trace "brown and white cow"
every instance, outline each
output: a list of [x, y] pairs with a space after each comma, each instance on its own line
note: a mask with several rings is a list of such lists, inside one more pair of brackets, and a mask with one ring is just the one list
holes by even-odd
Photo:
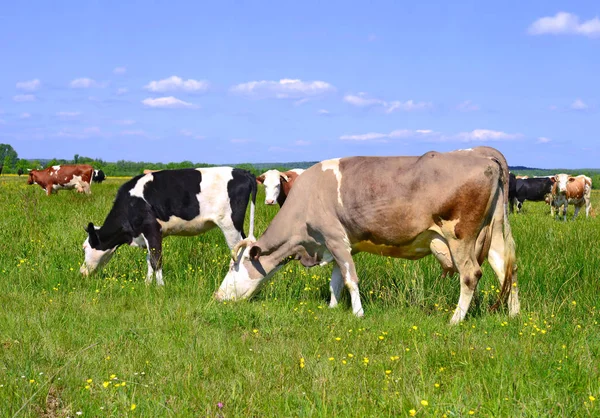
[[517, 315], [520, 310], [516, 283], [515, 246], [508, 220], [508, 167], [501, 153], [487, 146], [470, 150], [461, 150], [447, 153], [429, 152], [420, 157], [352, 157], [323, 161], [305, 171], [295, 184], [286, 202], [258, 241], [243, 240], [236, 247], [236, 259], [215, 295], [218, 300], [244, 299], [251, 296], [282, 266], [294, 258], [307, 267], [334, 261], [330, 287], [331, 293], [330, 307], [337, 306], [344, 283], [349, 290], [353, 313], [363, 317], [356, 270], [351, 254], [362, 252], [417, 260], [432, 253], [459, 271], [461, 286], [460, 299], [450, 323], [457, 323], [464, 319], [482, 273], [478, 257], [485, 253], [500, 283], [501, 299], [508, 298], [509, 315]]
[[146, 174], [148, 174], [159, 171], [161, 170], [144, 169], [143, 172], [144, 176]]
[[274, 170], [269, 170], [256, 178], [257, 182], [265, 185], [265, 205], [274, 205], [276, 201], [280, 207], [283, 205], [296, 179], [306, 170], [300, 169], [294, 169], [283, 172], [273, 169]]
[[91, 194], [90, 185], [93, 175], [94, 170], [92, 166], [83, 164], [77, 165], [57, 165], [49, 167], [45, 169], [37, 170], [29, 170], [28, 185], [37, 184], [45, 190], [47, 195], [54, 193], [61, 189], [75, 189], [80, 193]]
[[551, 204], [551, 213], [553, 217], [555, 208], [559, 217], [560, 215], [560, 207], [563, 206], [563, 218], [566, 222], [566, 213], [569, 204], [573, 204], [575, 208], [573, 219], [577, 217], [581, 207], [585, 205], [586, 217], [588, 217], [591, 207], [591, 203], [590, 199], [592, 184], [592, 179], [584, 175], [579, 175], [575, 177], [562, 173], [551, 178], [553, 183], [552, 190], [552, 195], [550, 200]]

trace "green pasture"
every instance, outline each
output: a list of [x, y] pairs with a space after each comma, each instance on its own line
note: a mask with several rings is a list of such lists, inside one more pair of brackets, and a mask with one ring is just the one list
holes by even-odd
[[[281, 270], [254, 300], [234, 303], [217, 303], [211, 298], [228, 269], [229, 253], [219, 229], [198, 237], [172, 237], [165, 239], [164, 264], [165, 287], [145, 286], [145, 251], [123, 246], [100, 274], [84, 279], [78, 270], [83, 258], [84, 226], [91, 221], [102, 224], [123, 179], [109, 179], [102, 185], [93, 184], [90, 197], [66, 190], [47, 198], [39, 186], [26, 186], [26, 178], [0, 176], [0, 416], [85, 417], [332, 417], [384, 417], [389, 416], [448, 417], [554, 417], [600, 416], [600, 328], [598, 324], [600, 297], [600, 218], [580, 216], [576, 221], [554, 221], [544, 203], [526, 203], [523, 214], [509, 216], [517, 246], [518, 270], [522, 314], [510, 320], [505, 310], [489, 312], [499, 286], [486, 262], [475, 302], [465, 322], [456, 327], [448, 324], [459, 294], [458, 278], [440, 279], [441, 269], [432, 256], [416, 262], [361, 254], [356, 258], [365, 315], [361, 320], [352, 315], [347, 297], [336, 310], [327, 307], [330, 266], [306, 269], [294, 261]], [[264, 192], [258, 191], [256, 234], [262, 233], [278, 209], [264, 206]], [[593, 191], [593, 205], [600, 210], [600, 192]]]

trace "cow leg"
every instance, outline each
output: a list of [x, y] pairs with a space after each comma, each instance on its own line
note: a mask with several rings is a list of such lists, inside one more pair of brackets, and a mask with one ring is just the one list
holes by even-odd
[[454, 265], [458, 270], [460, 277], [460, 281], [461, 291], [457, 307], [450, 322], [452, 324], [456, 324], [462, 321], [465, 317], [469, 307], [482, 272], [474, 254], [475, 243], [456, 240], [456, 238], [449, 241], [450, 251], [453, 257]]
[[244, 236], [241, 230], [238, 230], [233, 224], [232, 222], [227, 225], [217, 225], [221, 230], [225, 238], [227, 244], [230, 250], [234, 248], [236, 244], [242, 240]]
[[91, 191], [90, 184], [86, 182], [84, 182], [81, 187], [83, 192], [86, 194], [91, 194]]
[[336, 263], [333, 268], [331, 278], [330, 285], [330, 289], [331, 295], [329, 307], [333, 308], [337, 306], [339, 301], [340, 300], [344, 282], [340, 268]]
[[573, 219], [574, 220], [576, 219], [581, 208], [581, 205], [576, 205], [575, 207]]
[[568, 204], [566, 201], [565, 204], [563, 206], [563, 219], [566, 223], [567, 218], [566, 217], [567, 212]]
[[53, 190], [52, 183], [51, 183], [46, 186], [46, 192], [47, 196], [50, 196], [52, 194]]
[[162, 235], [158, 223], [157, 223], [145, 229], [143, 233], [147, 243], [147, 255], [148, 271], [146, 281], [147, 285], [152, 282], [152, 276], [155, 276], [157, 285], [162, 286], [164, 285], [162, 270]]
[[524, 201], [522, 202], [518, 200], [517, 201], [517, 213], [521, 213], [522, 208], [523, 208]]
[[591, 205], [590, 196], [584, 196], [585, 202], [585, 203], [586, 218], [589, 217], [589, 213], [591, 208]]
[[344, 282], [350, 294], [352, 309], [354, 314], [358, 317], [364, 316], [364, 313], [360, 297], [357, 274], [355, 269], [355, 265], [351, 256], [350, 248], [345, 244], [326, 246], [332, 255], [339, 269]]

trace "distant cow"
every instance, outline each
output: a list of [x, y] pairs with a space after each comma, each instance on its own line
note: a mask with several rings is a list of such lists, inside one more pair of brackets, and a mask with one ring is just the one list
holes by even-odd
[[148, 169], [144, 169], [143, 172], [143, 174], [148, 174], [153, 173], [158, 171], [162, 171], [160, 170], [154, 170]]
[[293, 169], [288, 171], [282, 172], [272, 169], [274, 170], [269, 170], [256, 178], [258, 183], [264, 184], [265, 188], [265, 205], [274, 205], [276, 201], [280, 207], [283, 205], [295, 181], [305, 170], [301, 169]]
[[79, 193], [91, 194], [90, 184], [93, 174], [93, 167], [89, 165], [82, 165], [56, 165], [40, 170], [33, 170], [29, 171], [28, 185], [37, 184], [45, 190], [48, 195], [55, 193], [61, 189], [76, 189]]
[[92, 181], [95, 183], [102, 183], [106, 178], [105, 173], [101, 170], [94, 170]]
[[3, 164], [0, 164], [0, 176], [2, 174], [3, 168]]
[[563, 217], [566, 222], [566, 213], [569, 204], [573, 204], [575, 208], [573, 219], [577, 217], [581, 207], [585, 205], [586, 217], [588, 217], [591, 206], [590, 198], [592, 183], [592, 179], [584, 175], [580, 175], [575, 177], [567, 174], [558, 174], [551, 178], [553, 184], [551, 202], [551, 213], [553, 217], [555, 208], [559, 217], [560, 215], [560, 207], [563, 206]]
[[[463, 321], [482, 273], [477, 255], [485, 253], [500, 282], [501, 299], [508, 297], [509, 313], [512, 317], [520, 312], [516, 283], [515, 246], [510, 228], [507, 211], [508, 167], [504, 159], [478, 153], [476, 149], [445, 153], [429, 152], [419, 157], [352, 157], [323, 161], [306, 170], [297, 180], [286, 202], [258, 241], [242, 240], [234, 250], [235, 261], [215, 295], [217, 300], [243, 299], [252, 296], [280, 268], [294, 258], [309, 267], [335, 261], [331, 279], [331, 308], [338, 304], [344, 283], [350, 292], [353, 313], [359, 317], [363, 315], [353, 254], [360, 252], [410, 259], [418, 259], [442, 249], [449, 254], [460, 275], [460, 299], [450, 323]], [[496, 150], [485, 147], [492, 154], [501, 154]]]
[[22, 168], [19, 168], [17, 171], [18, 176], [21, 176], [24, 172]]
[[518, 175], [517, 174], [516, 179], [527, 179], [530, 177], [526, 175]]
[[80, 269], [81, 273], [86, 276], [100, 268], [108, 262], [118, 247], [124, 244], [145, 248], [149, 251], [147, 257], [148, 269], [146, 282], [151, 283], [154, 276], [158, 285], [164, 285], [162, 270], [162, 238], [169, 235], [181, 235], [188, 236], [197, 235], [215, 227], [220, 228], [230, 249], [242, 239], [246, 237], [243, 231], [244, 220], [250, 196], [252, 196], [250, 218], [249, 236], [253, 238], [254, 216], [257, 186], [255, 178], [249, 171], [228, 167], [164, 170], [134, 177], [120, 187], [112, 208], [101, 227], [96, 227], [90, 222], [86, 229], [88, 236], [83, 245], [85, 260]]
[[543, 201], [546, 199], [547, 195], [551, 193], [553, 183], [551, 179], [542, 177], [543, 178], [533, 178], [521, 179], [517, 178], [515, 181], [515, 194], [511, 202], [511, 207], [515, 202], [517, 205], [517, 211], [520, 212], [525, 201]]

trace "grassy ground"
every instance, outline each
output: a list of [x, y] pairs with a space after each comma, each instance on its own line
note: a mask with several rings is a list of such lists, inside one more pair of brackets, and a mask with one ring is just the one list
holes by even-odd
[[[554, 221], [543, 203], [525, 203], [525, 214], [510, 216], [517, 247], [522, 315], [509, 321], [506, 312], [488, 313], [498, 286], [487, 263], [476, 301], [463, 325], [452, 327], [447, 325], [459, 294], [457, 278], [440, 279], [440, 268], [432, 257], [417, 262], [362, 255], [356, 257], [366, 318], [353, 318], [346, 299], [337, 310], [327, 309], [328, 281], [332, 266], [307, 269], [290, 262], [252, 302], [217, 303], [211, 298], [228, 269], [228, 250], [218, 229], [197, 238], [168, 237], [165, 250], [165, 287], [145, 286], [145, 252], [124, 246], [100, 274], [85, 280], [78, 272], [87, 222], [102, 224], [122, 179], [112, 179], [101, 185], [93, 185], [91, 197], [64, 190], [48, 198], [38, 186], [26, 186], [24, 178], [2, 176], [0, 186], [0, 416], [191, 416], [436, 416], [536, 417], [545, 416], [600, 416], [599, 330], [598, 315], [600, 256], [600, 219], [582, 216], [574, 222]], [[257, 233], [263, 232], [277, 208], [265, 208], [261, 193], [257, 210]], [[593, 205], [600, 209], [600, 193], [594, 192]]]

